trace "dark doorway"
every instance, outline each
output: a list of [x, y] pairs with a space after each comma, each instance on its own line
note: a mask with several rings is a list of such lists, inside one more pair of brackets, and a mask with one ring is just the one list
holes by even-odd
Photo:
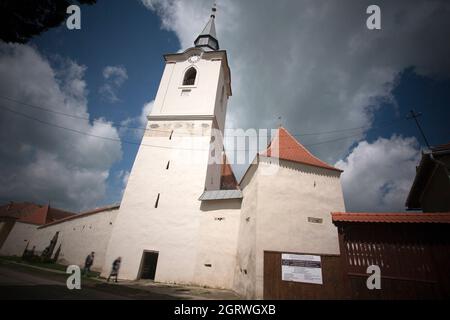
[[159, 252], [149, 251], [144, 251], [142, 259], [141, 271], [140, 276], [141, 279], [147, 279], [154, 280], [156, 271], [158, 256]]

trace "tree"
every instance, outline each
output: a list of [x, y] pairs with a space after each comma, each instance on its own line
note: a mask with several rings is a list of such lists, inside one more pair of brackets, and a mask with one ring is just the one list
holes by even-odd
[[66, 9], [72, 4], [86, 4], [91, 5], [96, 3], [96, 0], [6, 0], [2, 0], [0, 3], [0, 21], [1, 25], [0, 32], [0, 39], [6, 42], [26, 43], [34, 36], [38, 35], [50, 29], [61, 25], [67, 17]]

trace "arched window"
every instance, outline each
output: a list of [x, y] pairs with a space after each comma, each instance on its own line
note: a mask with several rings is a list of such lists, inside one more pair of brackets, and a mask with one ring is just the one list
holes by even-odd
[[194, 67], [190, 67], [186, 72], [184, 76], [183, 83], [183, 85], [193, 85], [195, 84], [196, 74], [197, 76], [197, 71]]

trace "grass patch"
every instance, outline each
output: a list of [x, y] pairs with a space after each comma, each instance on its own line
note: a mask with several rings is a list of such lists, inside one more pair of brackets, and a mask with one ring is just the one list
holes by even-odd
[[[6, 263], [10, 262], [19, 263], [25, 265], [33, 266], [42, 268], [46, 269], [55, 270], [59, 271], [66, 272], [67, 266], [61, 264], [48, 262], [44, 262], [31, 260], [24, 260], [20, 257], [14, 256], [0, 256], [0, 263]], [[99, 272], [92, 271], [87, 274], [82, 276], [86, 277], [99, 277], [100, 273]], [[82, 266], [81, 269], [82, 271]]]
[[46, 262], [34, 261], [24, 260], [20, 257], [14, 256], [0, 256], [0, 261], [5, 262], [13, 262], [22, 264], [27, 265], [34, 266], [47, 269], [62, 271], [66, 271], [67, 266], [62, 265], [62, 264]]

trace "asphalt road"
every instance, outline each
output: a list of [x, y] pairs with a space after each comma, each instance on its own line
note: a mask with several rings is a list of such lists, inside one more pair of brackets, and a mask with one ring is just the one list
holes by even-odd
[[8, 265], [0, 265], [0, 300], [17, 299], [71, 299], [94, 300], [103, 299], [113, 300], [144, 299], [159, 300], [176, 299], [176, 297], [139, 289], [82, 278], [80, 290], [69, 290], [66, 285], [66, 280], [69, 275], [55, 273], [18, 266]]

